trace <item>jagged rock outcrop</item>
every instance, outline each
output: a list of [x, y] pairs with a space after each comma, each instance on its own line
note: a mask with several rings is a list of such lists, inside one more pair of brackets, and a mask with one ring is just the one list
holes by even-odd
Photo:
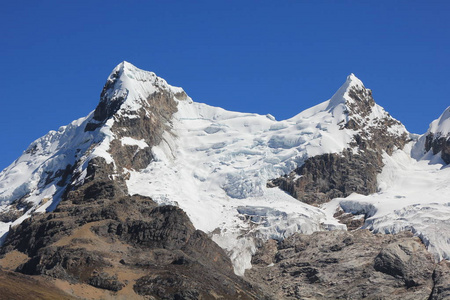
[[435, 120], [431, 123], [427, 132], [424, 136], [425, 137], [424, 148], [425, 152], [432, 151], [433, 155], [440, 154], [441, 158], [446, 164], [450, 164], [450, 107], [448, 107], [441, 115], [438, 119]]
[[367, 195], [376, 192], [377, 186], [376, 176], [382, 170], [382, 160], [381, 155], [377, 155], [374, 151], [368, 150], [363, 153], [360, 152], [355, 154], [351, 149], [347, 149], [339, 154], [324, 154], [307, 159], [303, 165], [286, 176], [272, 180], [270, 184], [277, 186], [284, 190], [294, 197], [308, 204], [318, 204], [326, 202], [334, 198], [347, 196], [354, 192]]
[[350, 147], [339, 153], [329, 153], [307, 158], [303, 164], [285, 176], [268, 181], [268, 187], [278, 186], [294, 197], [308, 204], [317, 205], [338, 197], [345, 197], [355, 192], [366, 195], [376, 192], [377, 186], [377, 175], [381, 172], [383, 165], [382, 157], [383, 153], [391, 155], [394, 150], [403, 148], [410, 139], [407, 132], [401, 123], [393, 118], [374, 102], [371, 90], [367, 89], [359, 82], [353, 85], [350, 81], [342, 97], [333, 96], [330, 102], [330, 106], [338, 103], [345, 107], [344, 112], [348, 119], [340, 124], [342, 130], [349, 129], [354, 131]]
[[[111, 142], [109, 151], [115, 160], [118, 168], [123, 168], [137, 170], [147, 167], [153, 159], [151, 148], [159, 144], [164, 138], [163, 133], [171, 134], [171, 117], [177, 110], [177, 105], [175, 101], [175, 95], [169, 91], [165, 90], [161, 90], [151, 95], [143, 102], [140, 109], [126, 115], [116, 116], [114, 124], [111, 129], [117, 138]], [[138, 144], [127, 144], [125, 139], [130, 138], [141, 142]]]
[[435, 269], [433, 275], [434, 284], [433, 291], [429, 299], [432, 300], [450, 299], [450, 263], [447, 261], [441, 261]]
[[294, 234], [277, 245], [277, 250], [273, 251], [272, 247], [273, 241], [259, 250], [255, 257], [271, 257], [271, 259], [253, 259], [254, 267], [246, 272], [246, 277], [254, 282], [265, 286], [267, 292], [271, 292], [273, 297], [278, 299], [428, 299], [433, 294], [436, 299], [444, 299], [450, 285], [448, 278], [449, 267], [443, 264], [436, 266], [433, 259], [419, 239], [414, 237], [408, 232], [392, 235], [373, 234], [365, 229], [351, 232], [343, 231], [317, 232], [311, 235]]
[[446, 136], [437, 135], [433, 133], [428, 133], [426, 136], [425, 147], [425, 151], [428, 151], [427, 152], [431, 150], [434, 155], [439, 154], [445, 163], [448, 164], [450, 163], [450, 138]]

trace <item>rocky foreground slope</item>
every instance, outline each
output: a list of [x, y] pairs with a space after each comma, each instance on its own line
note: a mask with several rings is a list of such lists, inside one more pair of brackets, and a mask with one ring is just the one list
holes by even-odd
[[[445, 196], [449, 187], [450, 173], [445, 166], [445, 144], [448, 134], [445, 113], [430, 126], [429, 133], [420, 137], [409, 134], [402, 124], [375, 103], [371, 92], [352, 74], [332, 98], [287, 120], [278, 121], [272, 116], [231, 112], [192, 101], [181, 88], [172, 87], [156, 75], [123, 62], [112, 71], [101, 94], [99, 105], [92, 113], [33, 142], [17, 161], [0, 173], [0, 231], [2, 243], [0, 265], [3, 269], [39, 278], [36, 282], [53, 286], [56, 293], [67, 292], [69, 297], [89, 298], [206, 299], [393, 299], [446, 299], [450, 290], [449, 269], [445, 259], [449, 257], [450, 213]], [[11, 290], [3, 286], [4, 293]]]
[[[10, 269], [20, 273], [56, 280], [54, 290], [61, 289], [75, 297], [103, 299], [113, 297], [128, 299], [134, 298], [167, 299], [264, 299], [263, 293], [249, 283], [234, 274], [231, 262], [226, 253], [203, 232], [195, 229], [184, 212], [179, 208], [172, 206], [159, 206], [148, 197], [126, 195], [117, 183], [100, 171], [107, 163], [101, 159], [92, 160], [91, 173], [86, 174], [90, 179], [82, 186], [68, 193], [52, 213], [35, 215], [12, 229], [1, 250], [2, 255], [1, 265], [8, 265]], [[15, 265], [10, 262], [13, 257], [19, 257]], [[6, 287], [0, 287], [0, 291], [10, 290]]]
[[450, 264], [446, 261], [436, 264], [427, 250], [418, 238], [414, 238], [410, 231], [394, 235], [373, 234], [367, 230], [358, 230], [352, 232], [340, 231], [318, 232], [311, 235], [294, 234], [280, 243], [269, 241], [261, 248], [253, 258], [253, 268], [246, 272], [247, 279], [261, 284], [265, 291], [275, 299], [446, 299], [450, 297]]

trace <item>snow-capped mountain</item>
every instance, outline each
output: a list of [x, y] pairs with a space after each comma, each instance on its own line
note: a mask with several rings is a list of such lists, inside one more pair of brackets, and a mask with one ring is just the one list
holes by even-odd
[[[149, 196], [159, 204], [173, 204], [184, 210], [196, 228], [210, 234], [215, 242], [228, 251], [237, 274], [243, 275], [245, 270], [251, 267], [251, 260], [259, 241], [270, 239], [282, 240], [296, 232], [309, 233], [316, 231], [347, 228], [333, 216], [339, 210], [365, 216], [364, 226], [376, 232], [392, 233], [410, 229], [421, 238], [437, 258], [448, 258], [450, 254], [448, 243], [450, 213], [444, 192], [450, 188], [447, 169], [431, 155], [423, 156], [426, 151], [440, 152], [431, 147], [418, 148], [425, 138], [413, 140], [402, 124], [393, 118], [373, 100], [371, 93], [353, 73], [330, 99], [302, 112], [288, 120], [277, 121], [273, 116], [234, 112], [192, 101], [181, 88], [171, 86], [153, 73], [141, 70], [124, 61], [116, 67], [108, 78], [96, 109], [87, 116], [48, 134], [32, 143], [16, 161], [0, 173], [0, 234], [5, 238], [10, 226], [18, 225], [32, 214], [52, 211], [68, 193], [102, 174], [117, 182], [125, 194]], [[427, 142], [448, 134], [445, 114], [430, 126]]]

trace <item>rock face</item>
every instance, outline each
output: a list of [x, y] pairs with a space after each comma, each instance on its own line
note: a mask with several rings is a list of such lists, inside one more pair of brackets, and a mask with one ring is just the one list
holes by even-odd
[[195, 229], [187, 216], [181, 209], [171, 206], [157, 206], [150, 198], [139, 196], [127, 196], [117, 182], [99, 176], [68, 193], [53, 213], [35, 215], [11, 230], [0, 253], [6, 255], [14, 250], [29, 256], [27, 260], [15, 269], [19, 272], [31, 275], [45, 275], [74, 284], [86, 285], [104, 291], [101, 295], [134, 297], [143, 296], [154, 297], [158, 299], [207, 299], [218, 297], [225, 299], [262, 299], [263, 295], [242, 279], [234, 275], [230, 260], [224, 251], [204, 233]]
[[381, 155], [377, 155], [374, 151], [361, 152], [354, 154], [351, 149], [347, 149], [339, 154], [324, 154], [307, 159], [303, 165], [284, 177], [277, 178], [269, 183], [284, 190], [294, 197], [308, 204], [321, 204], [337, 197], [345, 197], [354, 192], [367, 195], [376, 192], [377, 184], [376, 177], [382, 168], [382, 162]]
[[450, 164], [450, 107], [448, 107], [441, 115], [438, 119], [434, 120], [430, 125], [425, 137], [424, 149], [426, 153], [431, 150], [434, 155], [440, 154], [441, 158], [446, 164]]
[[268, 182], [269, 187], [277, 186], [284, 190], [294, 197], [308, 204], [317, 205], [338, 197], [345, 197], [355, 192], [366, 195], [376, 192], [377, 186], [377, 175], [381, 172], [383, 165], [382, 157], [383, 151], [390, 155], [394, 150], [403, 148], [409, 140], [408, 134], [399, 121], [397, 121], [375, 104], [371, 91], [360, 85], [349, 86], [344, 97], [345, 101], [344, 106], [348, 121], [341, 123], [341, 130], [350, 129], [355, 131], [350, 147], [339, 153], [324, 154], [308, 158], [302, 165], [283, 177], [277, 178]]
[[429, 299], [435, 300], [440, 299], [450, 299], [450, 265], [448, 261], [442, 261], [436, 268], [433, 274], [433, 279], [435, 283], [433, 288], [433, 292]]
[[434, 133], [429, 133], [426, 137], [425, 147], [425, 151], [427, 151], [427, 152], [431, 150], [434, 155], [440, 153], [441, 157], [446, 164], [450, 164], [450, 138], [439, 136], [441, 137], [436, 137]]
[[444, 299], [448, 293], [450, 285], [448, 278], [449, 267], [445, 264], [436, 266], [432, 258], [418, 238], [414, 238], [411, 233], [406, 232], [396, 235], [389, 235], [373, 234], [366, 230], [358, 230], [350, 233], [345, 231], [317, 232], [311, 235], [305, 235], [295, 234], [278, 244], [276, 251], [273, 251], [273, 240], [259, 250], [255, 257], [262, 257], [266, 259], [253, 259], [254, 267], [246, 272], [246, 278], [260, 284], [277, 299]]

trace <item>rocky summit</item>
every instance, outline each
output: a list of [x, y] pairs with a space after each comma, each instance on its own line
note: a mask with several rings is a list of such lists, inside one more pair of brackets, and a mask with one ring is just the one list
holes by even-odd
[[273, 116], [233, 112], [193, 101], [182, 88], [172, 86], [152, 72], [142, 70], [123, 61], [109, 75], [101, 93], [99, 103], [93, 112], [32, 142], [19, 158], [0, 173], [0, 298], [19, 299], [30, 297], [38, 299], [443, 299], [450, 298], [450, 208], [446, 195], [450, 194], [449, 148], [450, 116], [448, 108], [423, 135], [412, 134], [397, 120], [376, 103], [373, 93], [352, 73], [331, 98], [286, 120], [277, 121]]

